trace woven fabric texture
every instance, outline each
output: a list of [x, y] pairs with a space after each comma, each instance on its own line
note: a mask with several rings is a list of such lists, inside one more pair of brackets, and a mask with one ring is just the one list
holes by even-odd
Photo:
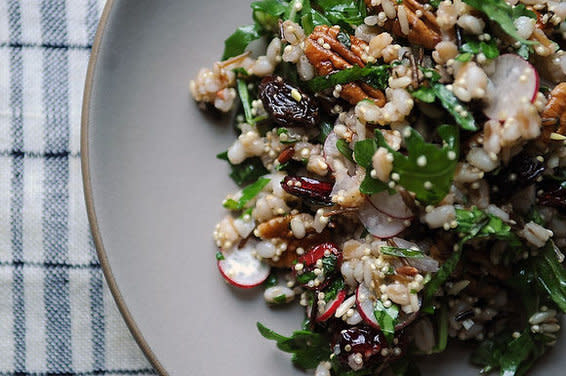
[[89, 55], [103, 4], [103, 0], [0, 0], [0, 375], [146, 375], [155, 374], [131, 337], [104, 282], [89, 229], [83, 197], [80, 164], [80, 117], [83, 89]]

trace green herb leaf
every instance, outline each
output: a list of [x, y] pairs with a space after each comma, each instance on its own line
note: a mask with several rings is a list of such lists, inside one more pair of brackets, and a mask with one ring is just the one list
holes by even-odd
[[320, 124], [320, 131], [319, 140], [322, 145], [325, 141], [328, 136], [332, 131], [333, 130], [333, 126], [330, 122], [326, 121], [322, 121]]
[[366, 16], [366, 8], [364, 2], [361, 0], [317, 0], [316, 3], [321, 10], [324, 16], [330, 21], [330, 25], [340, 25], [352, 30], [351, 25], [357, 26], [363, 23]]
[[456, 61], [463, 62], [468, 62], [473, 58], [473, 54], [468, 52], [466, 52], [458, 55], [454, 58]]
[[534, 267], [534, 274], [541, 287], [548, 293], [550, 297], [562, 311], [566, 313], [566, 271], [560, 262], [558, 261], [553, 242], [549, 241], [538, 256], [529, 259], [531, 267]]
[[246, 122], [251, 125], [255, 124], [251, 109], [251, 106], [247, 84], [244, 80], [238, 79], [237, 82], [237, 88], [238, 92], [244, 111]]
[[259, 178], [256, 182], [248, 186], [242, 190], [242, 194], [238, 201], [231, 199], [225, 200], [223, 204], [224, 207], [231, 210], [242, 210], [248, 202], [254, 198], [271, 180], [267, 178]]
[[264, 30], [273, 31], [277, 29], [278, 25], [278, 21], [280, 17], [288, 11], [289, 4], [275, 0], [264, 0], [262, 1], [256, 1], [251, 3], [251, 7], [253, 11], [253, 18], [255, 22], [261, 26]]
[[340, 152], [342, 154], [349, 160], [353, 162], [354, 162], [353, 156], [353, 152], [349, 145], [346, 141], [342, 139], [338, 139], [336, 143], [337, 148]]
[[522, 4], [517, 6], [512, 7], [503, 0], [463, 0], [465, 3], [482, 12], [491, 20], [500, 25], [501, 27], [508, 35], [525, 44], [532, 44], [536, 42], [529, 41], [521, 37], [515, 27], [514, 22], [515, 19], [521, 16], [525, 16], [533, 18], [537, 16], [532, 12], [527, 10]]
[[295, 331], [290, 337], [286, 337], [272, 330], [267, 328], [258, 322], [257, 327], [261, 335], [267, 339], [276, 341], [278, 348], [283, 351], [292, 354], [292, 361], [298, 367], [305, 369], [315, 369], [321, 361], [329, 360], [330, 354], [330, 347], [327, 339], [323, 335], [306, 330]]
[[374, 309], [374, 315], [379, 325], [381, 330], [384, 334], [389, 343], [392, 343], [395, 331], [395, 327], [398, 321], [399, 309], [397, 305], [393, 304], [389, 307], [385, 307], [382, 301], [377, 299]]
[[377, 144], [375, 140], [369, 139], [355, 142], [354, 149], [354, 158], [356, 162], [366, 170], [366, 175], [359, 188], [361, 193], [370, 195], [376, 193], [384, 191], [388, 188], [385, 183], [377, 179], [372, 178], [369, 172], [372, 168], [372, 158], [377, 150]]
[[387, 86], [389, 75], [388, 66], [384, 65], [378, 66], [369, 65], [363, 68], [356, 66], [325, 76], [316, 77], [309, 81], [307, 81], [307, 85], [311, 91], [318, 92], [335, 86], [338, 84], [348, 83], [354, 81], [363, 81], [379, 89], [383, 89]]
[[310, 271], [311, 272], [306, 272], [302, 274], [298, 274], [296, 278], [297, 282], [301, 284], [305, 284], [312, 280], [316, 278], [316, 274], [314, 272]]
[[453, 116], [457, 123], [463, 130], [476, 131], [477, 129], [474, 118], [471, 112], [467, 110], [460, 100], [449, 90], [443, 85], [439, 83], [433, 83], [432, 86], [435, 95], [440, 101], [443, 107]]
[[264, 288], [268, 288], [271, 287], [276, 286], [278, 282], [278, 278], [277, 275], [272, 272], [268, 277], [263, 283]]
[[[393, 156], [393, 172], [399, 174], [399, 184], [415, 194], [417, 199], [425, 203], [433, 204], [442, 200], [450, 190], [459, 154], [459, 132], [457, 127], [449, 125], [438, 126], [437, 132], [445, 144], [441, 147], [426, 142], [418, 132], [410, 127], [410, 135], [404, 139], [408, 153], [405, 155], [391, 148], [387, 143], [381, 131], [376, 130], [377, 145], [386, 148]], [[426, 157], [426, 161], [424, 165], [418, 160], [422, 157]]]
[[277, 304], [283, 304], [287, 302], [287, 298], [285, 294], [281, 294], [273, 298], [273, 301]]
[[435, 90], [431, 87], [427, 87], [423, 86], [418, 89], [412, 92], [411, 95], [415, 98], [423, 102], [428, 103], [433, 103], [436, 99]]
[[230, 36], [225, 40], [225, 46], [222, 58], [222, 60], [226, 60], [232, 57], [237, 56], [243, 53], [246, 49], [250, 42], [260, 38], [261, 36], [259, 28], [256, 23], [253, 25], [249, 25], [241, 26]]
[[485, 41], [480, 42], [480, 49], [483, 54], [489, 59], [493, 59], [497, 58], [500, 54], [496, 43], [493, 39], [488, 43], [484, 42]]
[[383, 246], [380, 248], [380, 252], [386, 255], [407, 258], [419, 258], [424, 257], [423, 251], [404, 248], [387, 246]]
[[344, 290], [344, 281], [342, 278], [338, 278], [333, 281], [332, 282], [329, 286], [329, 287], [325, 289], [324, 294], [325, 292], [324, 300], [325, 302], [329, 302], [334, 299], [335, 299], [339, 292], [343, 290]]
[[229, 175], [234, 181], [237, 185], [241, 186], [251, 181], [256, 180], [260, 177], [268, 173], [260, 159], [257, 157], [248, 158], [238, 165], [234, 165], [230, 163], [226, 151], [218, 154], [216, 157], [226, 161], [230, 164], [231, 169], [231, 173]]
[[329, 275], [336, 271], [336, 268], [338, 260], [337, 256], [331, 253], [331, 254], [322, 258], [322, 262], [324, 275], [328, 276]]
[[224, 255], [221, 253], [223, 252], [217, 251], [215, 256], [217, 261], [223, 260], [225, 259]]

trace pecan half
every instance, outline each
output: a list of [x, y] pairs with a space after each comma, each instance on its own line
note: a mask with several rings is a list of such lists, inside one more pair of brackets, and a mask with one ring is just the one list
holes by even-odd
[[554, 87], [554, 88], [550, 93], [546, 106], [541, 115], [543, 127], [543, 136], [546, 140], [550, 137], [550, 133], [555, 132], [566, 136], [566, 82], [563, 82]]
[[[350, 35], [350, 46], [347, 46], [343, 43], [339, 41], [338, 36], [341, 27], [337, 26], [330, 27], [326, 25], [319, 25], [314, 28], [313, 32], [305, 41], [305, 54], [311, 63], [315, 68], [318, 75], [326, 75], [355, 66], [364, 67], [370, 57], [366, 54], [367, 42]], [[340, 93], [341, 98], [354, 105], [360, 101], [366, 99], [372, 100], [379, 106], [385, 105], [385, 97], [382, 91], [363, 83], [352, 82], [341, 86], [343, 87]]]
[[[396, 17], [392, 19], [388, 19], [383, 26], [386, 30], [390, 31], [398, 37], [407, 38], [411, 43], [422, 46], [428, 49], [434, 49], [437, 43], [443, 40], [440, 29], [437, 23], [435, 14], [431, 11], [426, 9], [423, 5], [430, 1], [424, 0], [403, 0], [401, 3], [393, 0], [383, 0], [392, 3], [395, 8], [396, 13]], [[382, 6], [371, 6], [371, 0], [366, 0], [366, 4], [370, 8], [371, 12], [377, 14], [383, 11]], [[408, 24], [408, 30], [403, 30], [404, 28], [400, 20], [400, 7], [404, 11]]]

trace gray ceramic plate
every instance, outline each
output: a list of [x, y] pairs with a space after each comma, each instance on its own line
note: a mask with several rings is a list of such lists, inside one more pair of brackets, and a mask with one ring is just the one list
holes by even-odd
[[[213, 157], [228, 146], [233, 137], [228, 122], [215, 120], [198, 110], [189, 97], [188, 82], [201, 66], [210, 66], [222, 52], [224, 38], [239, 25], [251, 22], [248, 0], [161, 0], [110, 0], [103, 17], [89, 71], [83, 115], [83, 162], [87, 205], [95, 239], [108, 281], [129, 327], [152, 364], [162, 373], [174, 375], [299, 375], [303, 373], [292, 368], [288, 358], [258, 334], [254, 324], [258, 320], [275, 329], [285, 333], [298, 328], [301, 318], [299, 310], [272, 310], [266, 307], [259, 291], [236, 291], [223, 282], [216, 269], [211, 231], [223, 212], [220, 203], [224, 195], [235, 188], [227, 175], [226, 165]], [[478, 371], [466, 365], [464, 352], [458, 350], [428, 363], [423, 367], [424, 375], [476, 375]], [[566, 346], [564, 343], [536, 369], [535, 375], [559, 375], [566, 364], [559, 354]]]

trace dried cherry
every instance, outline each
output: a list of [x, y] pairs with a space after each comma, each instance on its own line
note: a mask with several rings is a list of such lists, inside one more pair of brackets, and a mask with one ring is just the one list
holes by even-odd
[[333, 183], [325, 182], [313, 178], [305, 177], [300, 177], [286, 176], [281, 182], [282, 188], [289, 194], [302, 198], [309, 199], [313, 201], [325, 203], [331, 203], [331, 194], [333, 187]]
[[262, 102], [265, 109], [273, 120], [278, 124], [284, 126], [295, 126], [314, 127], [318, 123], [319, 117], [319, 111], [318, 104], [308, 95], [299, 88], [289, 83], [279, 76], [268, 76], [263, 79], [259, 85], [259, 97]]

